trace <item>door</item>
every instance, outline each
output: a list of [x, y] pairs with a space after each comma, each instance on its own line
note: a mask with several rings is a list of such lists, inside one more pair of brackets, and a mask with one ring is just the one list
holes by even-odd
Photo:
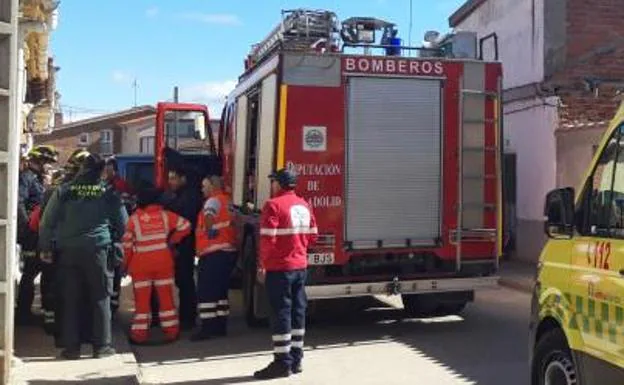
[[346, 239], [353, 248], [404, 247], [408, 244], [433, 246], [438, 242], [441, 230], [441, 172], [442, 131], [441, 108], [442, 84], [439, 79], [350, 78], [348, 87], [346, 205]]
[[624, 280], [620, 274], [624, 266], [624, 151], [624, 131], [622, 127], [615, 130], [604, 149], [584, 189], [579, 212], [580, 224], [580, 236], [575, 239], [571, 262], [573, 266], [573, 274], [570, 287], [572, 292], [571, 305], [573, 309], [574, 319], [571, 326], [578, 329], [583, 341], [584, 353], [603, 360], [613, 366], [624, 366], [624, 354], [622, 350], [624, 343]]

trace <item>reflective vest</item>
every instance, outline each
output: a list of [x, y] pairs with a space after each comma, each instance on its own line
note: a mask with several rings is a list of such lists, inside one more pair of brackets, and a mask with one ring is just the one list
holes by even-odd
[[144, 208], [138, 208], [129, 219], [127, 228], [123, 238], [124, 258], [124, 264], [129, 273], [138, 272], [149, 269], [166, 269], [173, 268], [173, 257], [169, 244], [177, 244], [191, 233], [191, 225], [189, 221], [178, 215], [164, 209], [158, 205], [150, 205]]
[[[230, 204], [230, 198], [223, 191], [217, 191], [212, 197], [207, 200], [205, 205], [198, 215], [196, 231], [196, 247], [197, 255], [201, 257], [220, 250], [227, 251], [236, 251], [235, 244], [236, 240], [234, 227], [232, 222], [229, 208]], [[205, 209], [211, 199], [217, 200], [219, 209], [217, 213], [212, 213]], [[211, 228], [207, 228], [205, 217], [207, 215], [213, 216], [213, 224]], [[211, 229], [213, 234], [211, 235]]]

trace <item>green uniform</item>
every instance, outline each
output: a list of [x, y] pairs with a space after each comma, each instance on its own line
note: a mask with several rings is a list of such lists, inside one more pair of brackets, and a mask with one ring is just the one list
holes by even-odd
[[111, 325], [110, 298], [116, 261], [113, 244], [121, 241], [128, 217], [119, 197], [115, 192], [100, 183], [96, 184], [78, 175], [72, 182], [63, 185], [55, 191], [47, 205], [42, 218], [40, 230], [40, 250], [52, 250], [54, 243], [60, 254], [57, 273], [63, 305], [62, 329], [63, 345], [69, 349], [80, 349], [80, 314], [82, 295], [86, 290], [89, 300], [88, 308], [92, 311], [93, 345], [97, 348], [112, 345]]

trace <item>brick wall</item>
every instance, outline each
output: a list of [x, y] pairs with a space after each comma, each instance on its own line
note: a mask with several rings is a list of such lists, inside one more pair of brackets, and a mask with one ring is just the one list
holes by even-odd
[[[89, 145], [83, 146], [79, 144], [79, 138], [81, 133], [76, 133], [72, 135], [67, 135], [55, 138], [43, 140], [35, 140], [36, 144], [47, 144], [55, 146], [59, 153], [59, 164], [65, 164], [72, 152], [79, 148], [83, 148], [93, 153], [100, 153], [100, 133], [98, 129], [97, 131], [84, 131], [85, 132], [89, 132], [90, 138]], [[120, 127], [116, 127], [111, 129], [113, 132], [113, 151], [116, 153], [121, 146]]]
[[[602, 124], [611, 119], [619, 104], [616, 95], [617, 88], [624, 88], [624, 17], [624, 8], [620, 0], [568, 0], [566, 14], [566, 47], [565, 62], [549, 80], [558, 87], [562, 103], [560, 110], [560, 129], [583, 126], [587, 123]], [[586, 78], [597, 79], [598, 92], [587, 88]]]

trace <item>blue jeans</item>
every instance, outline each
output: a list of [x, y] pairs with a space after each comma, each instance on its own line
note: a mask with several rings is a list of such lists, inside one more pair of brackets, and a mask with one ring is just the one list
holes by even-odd
[[273, 334], [273, 341], [275, 360], [291, 366], [300, 364], [303, 357], [303, 344], [305, 332], [305, 317], [307, 305], [307, 299], [305, 291], [305, 286], [307, 270], [300, 270], [284, 272], [266, 272], [266, 286], [271, 312], [271, 322]]

